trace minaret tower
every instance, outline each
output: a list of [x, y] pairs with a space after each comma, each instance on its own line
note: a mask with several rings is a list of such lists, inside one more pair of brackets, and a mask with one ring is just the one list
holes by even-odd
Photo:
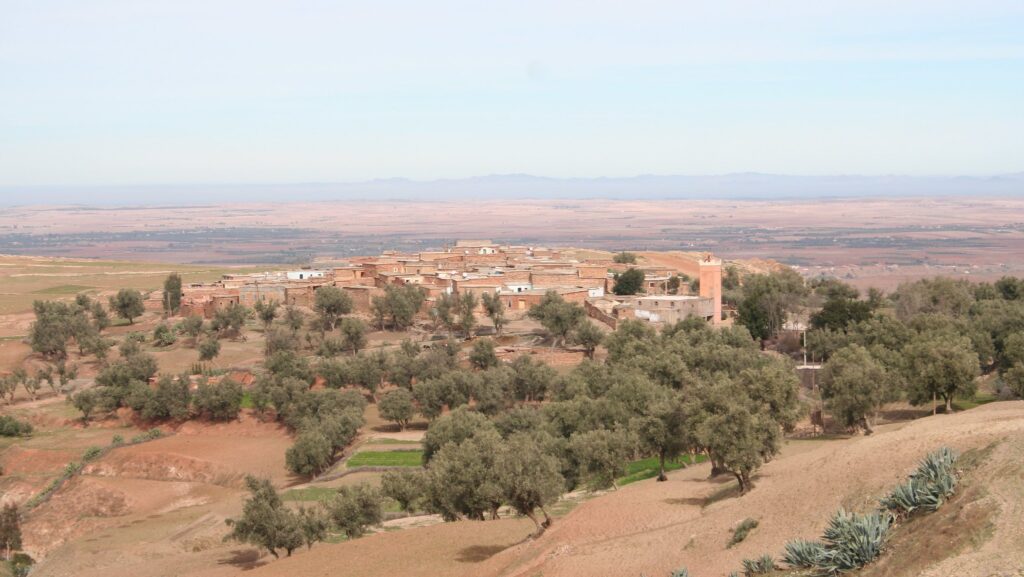
[[711, 298], [714, 302], [712, 324], [718, 327], [722, 322], [722, 261], [708, 253], [700, 260], [699, 275], [699, 296], [707, 298]]

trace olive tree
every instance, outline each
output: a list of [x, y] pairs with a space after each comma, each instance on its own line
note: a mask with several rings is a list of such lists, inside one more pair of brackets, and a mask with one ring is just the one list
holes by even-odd
[[583, 347], [587, 358], [592, 359], [597, 348], [603, 341], [604, 333], [592, 321], [584, 320], [576, 327], [570, 335], [570, 339], [572, 343]]
[[486, 314], [493, 324], [496, 333], [500, 335], [505, 322], [505, 310], [500, 297], [497, 293], [484, 292], [481, 299]]
[[128, 320], [129, 324], [133, 324], [134, 319], [140, 316], [144, 313], [144, 305], [142, 295], [138, 290], [132, 289], [120, 289], [117, 294], [109, 299], [110, 308], [120, 317]]
[[413, 395], [409, 390], [402, 388], [397, 388], [386, 393], [380, 400], [378, 404], [378, 409], [381, 417], [386, 420], [394, 422], [399, 426], [399, 430], [404, 430], [408, 425], [415, 414], [416, 409]]
[[171, 273], [165, 280], [163, 285], [164, 291], [163, 300], [163, 304], [165, 312], [170, 315], [176, 314], [180, 308], [182, 297], [182, 279], [178, 273]]
[[[908, 398], [912, 404], [918, 405], [943, 399], [947, 413], [952, 412], [952, 400], [958, 396], [972, 396], [976, 390], [976, 378], [980, 372], [978, 356], [974, 351], [968, 338], [948, 335], [934, 335], [922, 334], [904, 349], [907, 367]], [[936, 407], [933, 403], [933, 414]]]
[[245, 482], [251, 496], [244, 502], [242, 516], [237, 519], [232, 518], [225, 520], [231, 531], [226, 538], [258, 546], [266, 550], [276, 558], [279, 557], [278, 549], [284, 549], [288, 556], [304, 543], [303, 529], [298, 515], [283, 504], [279, 496], [268, 479], [259, 479], [248, 475]]
[[566, 302], [557, 291], [551, 290], [546, 292], [540, 303], [530, 309], [527, 316], [538, 321], [552, 337], [552, 347], [565, 342], [569, 335], [585, 319], [585, 311], [579, 304]]
[[402, 510], [411, 513], [418, 507], [424, 496], [425, 473], [422, 469], [402, 468], [403, 469], [384, 471], [381, 480], [381, 489], [384, 495], [396, 501]]
[[352, 299], [346, 292], [339, 288], [332, 286], [323, 286], [316, 290], [315, 296], [314, 309], [318, 314], [324, 330], [331, 331], [334, 329], [338, 319], [342, 316], [350, 313], [352, 309]]
[[867, 435], [872, 433], [871, 418], [891, 397], [886, 370], [864, 347], [854, 344], [837, 351], [823, 366], [821, 376], [822, 396], [826, 403], [829, 411], [837, 421], [848, 427], [861, 426]]
[[342, 336], [342, 343], [345, 348], [350, 350], [354, 354], [356, 354], [367, 345], [366, 330], [365, 324], [360, 320], [356, 318], [343, 318], [340, 324], [340, 329]]
[[470, 363], [475, 369], [484, 370], [496, 366], [500, 363], [495, 351], [495, 344], [493, 340], [488, 338], [483, 338], [474, 342], [469, 358]]
[[569, 441], [569, 451], [573, 459], [578, 465], [578, 473], [591, 489], [614, 488], [616, 479], [625, 475], [627, 462], [633, 446], [625, 431], [615, 431], [604, 429], [597, 429], [573, 434]]
[[339, 529], [349, 538], [356, 538], [365, 534], [369, 528], [382, 522], [383, 518], [382, 497], [380, 490], [366, 483], [361, 483], [354, 486], [344, 486], [339, 488], [338, 492], [326, 505], [328, 513], [335, 526]]
[[501, 448], [502, 439], [492, 427], [479, 431], [458, 443], [451, 441], [446, 443], [433, 455], [426, 472], [426, 501], [428, 508], [450, 521], [464, 517], [473, 520], [484, 520], [487, 514], [497, 519], [497, 512], [503, 502], [503, 493], [496, 467]]
[[326, 469], [331, 464], [335, 451], [327, 437], [321, 432], [312, 428], [300, 432], [294, 444], [285, 453], [287, 470], [299, 475], [308, 477], [318, 474]]
[[[558, 500], [565, 487], [565, 481], [559, 471], [560, 467], [557, 459], [544, 451], [535, 438], [527, 433], [519, 433], [510, 437], [502, 447], [495, 465], [495, 472], [498, 484], [502, 492], [503, 500], [517, 512], [533, 521], [536, 527], [535, 536], [539, 536], [553, 521], [545, 508]], [[538, 508], [545, 519], [542, 523], [537, 517], [536, 512]]]

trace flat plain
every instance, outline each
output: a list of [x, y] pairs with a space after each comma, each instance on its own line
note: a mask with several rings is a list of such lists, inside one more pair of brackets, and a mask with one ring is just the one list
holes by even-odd
[[22, 206], [0, 210], [0, 253], [197, 264], [292, 263], [378, 253], [387, 249], [414, 250], [439, 249], [459, 238], [485, 238], [514, 244], [564, 246], [610, 250], [710, 251], [729, 259], [772, 259], [800, 268], [806, 275], [829, 274], [863, 287], [873, 285], [888, 289], [905, 280], [946, 273], [985, 280], [1024, 270], [1024, 199], [1017, 197], [935, 197], [751, 200], [488, 200], [484, 193], [477, 201], [356, 201], [144, 207]]

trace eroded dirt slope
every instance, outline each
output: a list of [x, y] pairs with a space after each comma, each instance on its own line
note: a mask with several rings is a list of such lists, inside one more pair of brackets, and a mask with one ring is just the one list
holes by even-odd
[[[783, 457], [767, 465], [759, 476], [756, 489], [744, 497], [722, 497], [733, 484], [726, 480], [708, 481], [706, 465], [671, 474], [669, 483], [641, 482], [584, 503], [536, 541], [518, 541], [528, 530], [527, 524], [504, 521], [448, 524], [374, 536], [338, 545], [321, 545], [306, 553], [265, 565], [245, 574], [255, 577], [303, 576], [468, 575], [491, 577], [614, 577], [665, 574], [684, 565], [696, 576], [722, 576], [740, 568], [741, 559], [770, 552], [778, 556], [787, 540], [797, 537], [816, 538], [832, 512], [839, 507], [870, 508], [881, 493], [905, 477], [925, 453], [945, 444], [961, 451], [1002, 442], [988, 458], [994, 498], [986, 505], [1000, 510], [993, 515], [991, 537], [977, 549], [971, 548], [927, 571], [931, 575], [990, 575], [1024, 566], [1024, 548], [1008, 546], [1020, 542], [1022, 496], [1019, 476], [1020, 448], [1024, 443], [1024, 401], [992, 404], [952, 416], [938, 415], [903, 425], [887, 427], [872, 436], [838, 441], [792, 443]], [[749, 516], [761, 523], [742, 544], [726, 549], [732, 527]]]

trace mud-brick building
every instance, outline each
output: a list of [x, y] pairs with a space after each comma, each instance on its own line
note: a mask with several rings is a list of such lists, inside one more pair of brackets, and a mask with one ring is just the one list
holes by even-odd
[[358, 313], [366, 314], [370, 314], [373, 297], [385, 294], [383, 290], [372, 286], [358, 285], [338, 287], [352, 298], [353, 310]]
[[287, 285], [284, 283], [273, 283], [263, 284], [256, 282], [252, 284], [243, 285], [238, 287], [239, 299], [240, 304], [252, 308], [259, 302], [264, 302], [275, 301], [278, 303], [282, 303], [286, 302], [286, 289]]
[[335, 283], [340, 286], [357, 285], [366, 285], [373, 286], [375, 281], [371, 275], [368, 275], [366, 270], [361, 266], [347, 266], [343, 267], [335, 267], [333, 270], [333, 279]]
[[540, 303], [544, 297], [548, 290], [553, 290], [559, 294], [565, 301], [578, 303], [582, 305], [587, 300], [588, 290], [584, 288], [560, 288], [558, 289], [534, 289], [517, 293], [500, 293], [499, 295], [507, 311], [527, 311]]

